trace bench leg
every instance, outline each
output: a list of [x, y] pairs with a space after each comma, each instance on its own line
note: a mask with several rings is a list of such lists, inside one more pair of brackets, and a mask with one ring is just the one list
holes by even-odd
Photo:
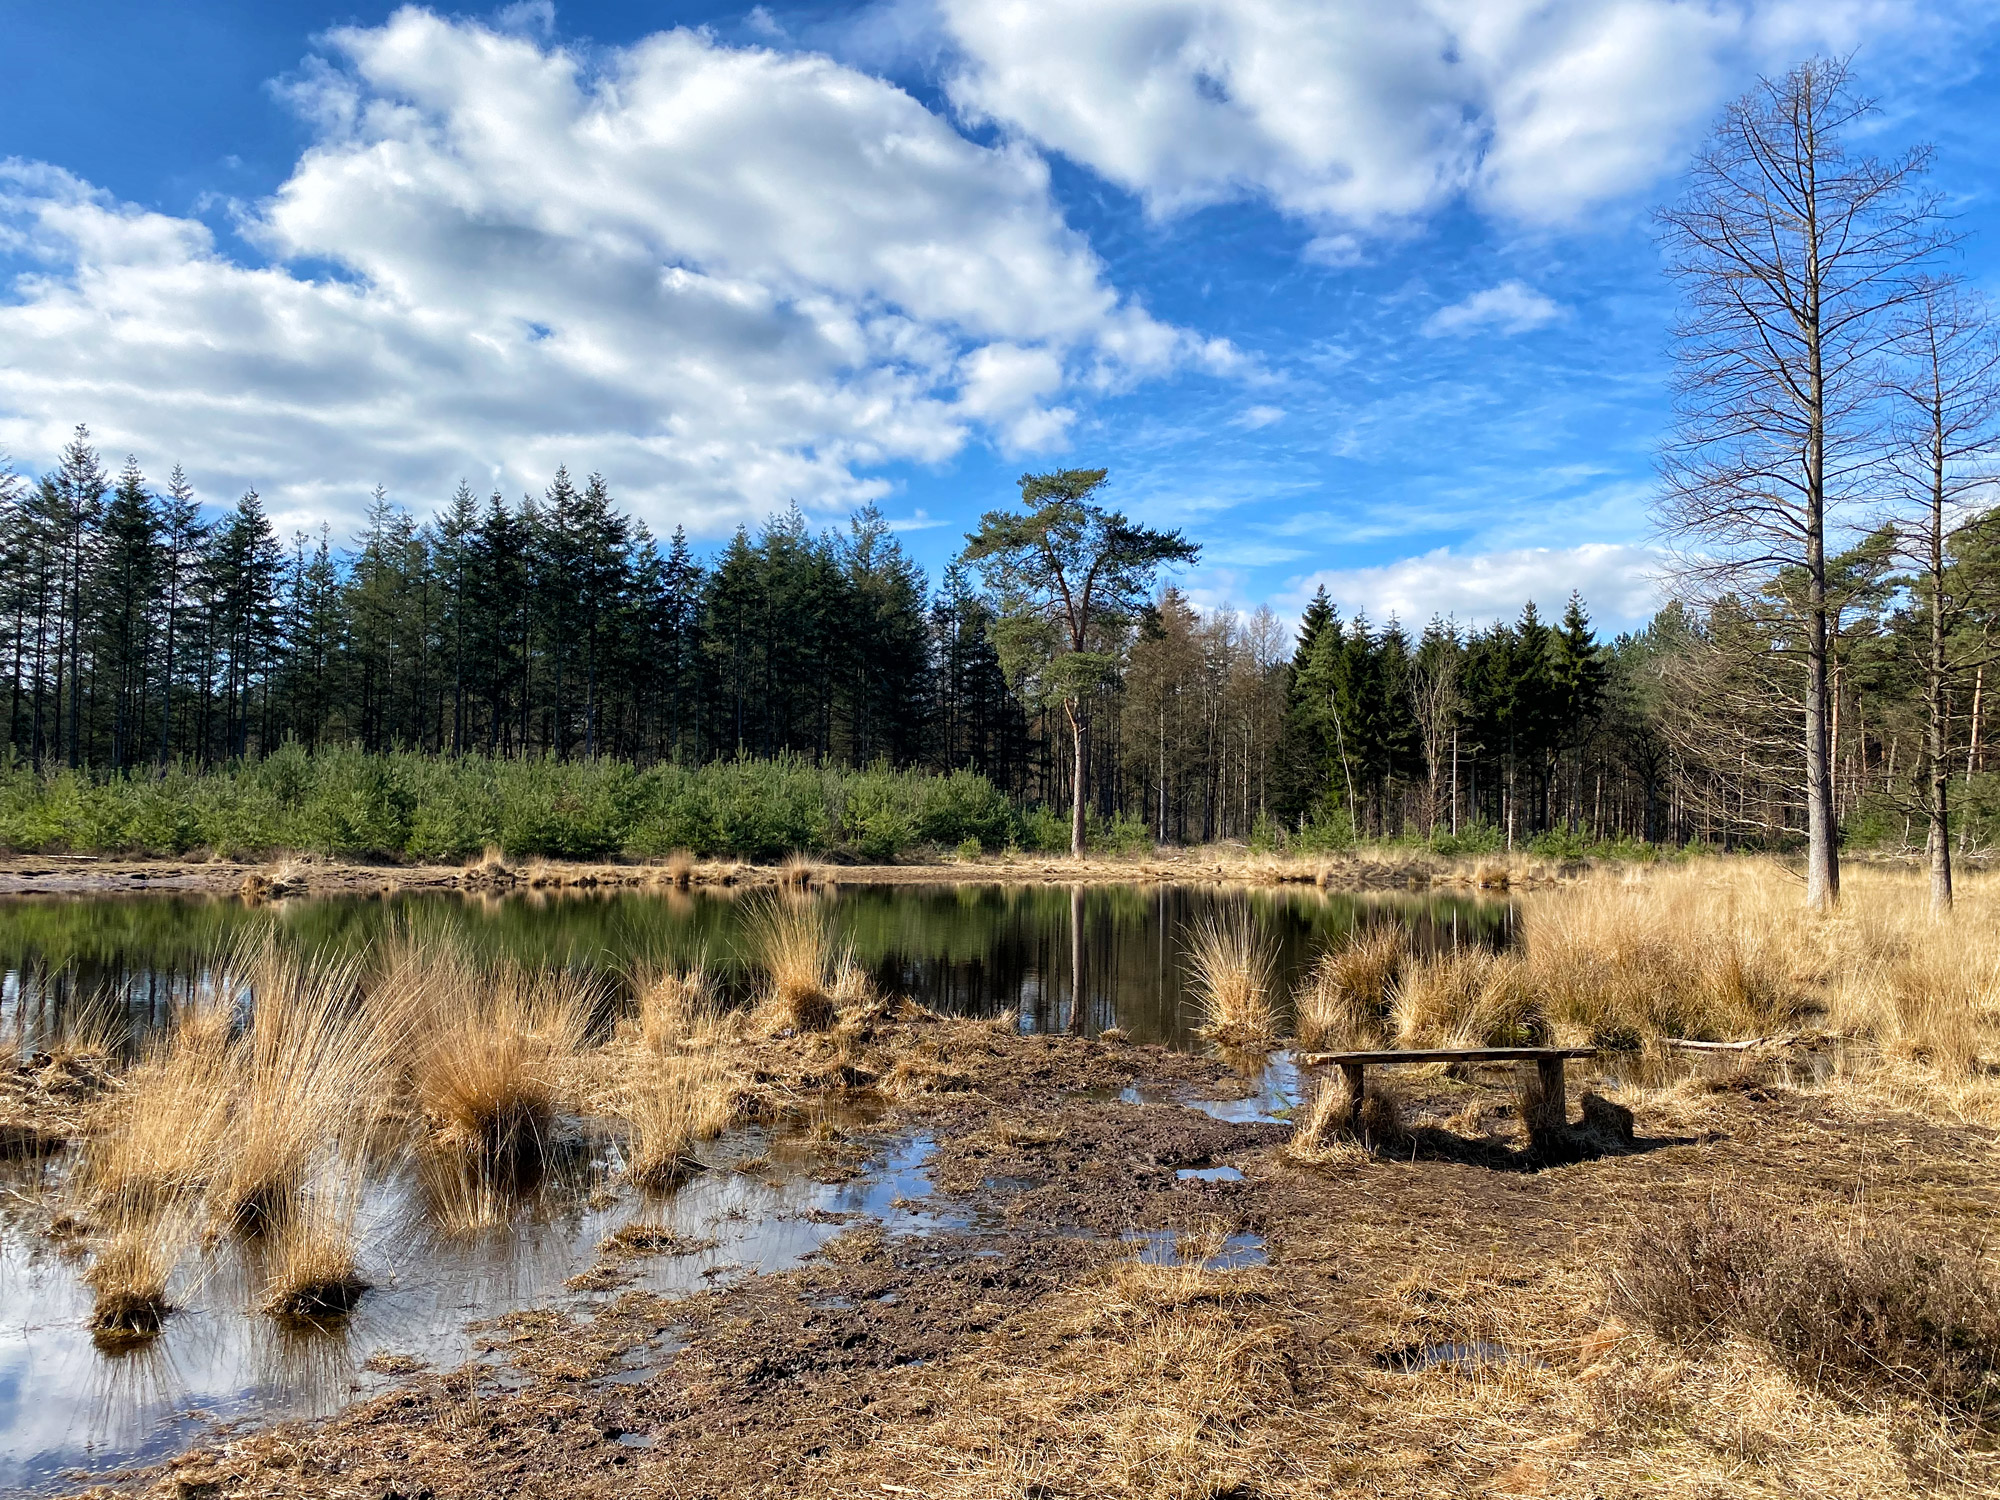
[[1528, 1094], [1529, 1118], [1524, 1122], [1532, 1140], [1559, 1131], [1566, 1123], [1565, 1069], [1563, 1058], [1540, 1058], [1535, 1063], [1537, 1077]]
[[1357, 1063], [1342, 1063], [1341, 1068], [1347, 1094], [1350, 1126], [1358, 1130], [1364, 1099], [1364, 1065]]

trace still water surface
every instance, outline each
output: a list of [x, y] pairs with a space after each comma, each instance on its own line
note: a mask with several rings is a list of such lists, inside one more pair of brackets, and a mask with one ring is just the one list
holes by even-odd
[[[795, 1264], [858, 1215], [910, 1234], [960, 1222], [930, 1205], [924, 1136], [896, 1136], [876, 1168], [843, 1185], [814, 1181], [812, 1159], [782, 1132], [735, 1130], [706, 1153], [717, 1168], [651, 1201], [621, 1188], [616, 1140], [583, 1121], [566, 1167], [480, 1229], [447, 1229], [407, 1172], [373, 1182], [358, 1225], [363, 1270], [372, 1287], [352, 1316], [325, 1330], [286, 1329], [255, 1313], [261, 1280], [251, 1251], [232, 1240], [182, 1266], [165, 1332], [143, 1347], [113, 1354], [91, 1342], [82, 1262], [30, 1235], [14, 1206], [56, 1189], [63, 1162], [0, 1162], [0, 1493], [62, 1488], [64, 1472], [105, 1470], [178, 1452], [216, 1422], [327, 1414], [395, 1378], [366, 1368], [371, 1357], [394, 1352], [448, 1368], [476, 1352], [467, 1324], [527, 1306], [587, 1306], [597, 1293], [565, 1289], [611, 1232], [638, 1220], [716, 1244], [690, 1255], [638, 1260], [638, 1285], [672, 1295]], [[252, 908], [218, 897], [23, 898], [0, 903], [0, 1049], [38, 1050], [82, 1014], [113, 1015], [122, 1046], [135, 1050], [227, 944], [265, 929], [309, 951], [348, 952], [392, 933], [531, 963], [562, 963], [605, 976], [614, 995], [644, 966], [705, 960], [738, 996], [749, 988], [741, 931], [747, 900], [725, 894], [649, 892], [567, 896], [327, 898]], [[1282, 988], [1360, 923], [1399, 922], [1422, 950], [1512, 941], [1512, 908], [1468, 899], [1157, 887], [1108, 888], [847, 886], [827, 895], [837, 929], [884, 989], [951, 1013], [986, 1016], [1017, 1009], [1024, 1030], [1066, 1027], [1080, 986], [1086, 1030], [1119, 1025], [1139, 1040], [1189, 1046], [1194, 1017], [1184, 980], [1184, 940], [1200, 918], [1246, 907], [1277, 945]], [[1270, 1118], [1296, 1097], [1296, 1075], [1279, 1057], [1250, 1098], [1206, 1106], [1228, 1118]], [[732, 1172], [732, 1162], [769, 1156], [770, 1166]], [[1261, 1246], [1225, 1247], [1248, 1263]]]
[[[1016, 1008], [1029, 1029], [1067, 1026], [1077, 988], [1075, 953], [1082, 950], [1083, 1025], [1091, 1033], [1117, 1024], [1138, 1040], [1187, 1046], [1196, 1020], [1187, 998], [1184, 951], [1189, 930], [1203, 917], [1247, 907], [1277, 946], [1280, 989], [1287, 992], [1320, 951], [1345, 939], [1359, 923], [1393, 921], [1408, 927], [1419, 952], [1466, 945], [1503, 946], [1512, 941], [1514, 908], [1506, 903], [1451, 896], [1359, 896], [1296, 888], [932, 886], [854, 886], [827, 893], [837, 931], [885, 990], [949, 1013], [985, 1017]], [[602, 974], [618, 989], [637, 968], [702, 960], [741, 998], [749, 984], [742, 922], [757, 898], [701, 891], [467, 898], [456, 894], [315, 898], [254, 908], [220, 897], [17, 898], [0, 904], [0, 1037], [32, 1047], [92, 998], [113, 998], [131, 1036], [138, 1037], [165, 1018], [171, 1002], [232, 941], [265, 928], [308, 951], [351, 952], [392, 933], [534, 964], [554, 963]]]

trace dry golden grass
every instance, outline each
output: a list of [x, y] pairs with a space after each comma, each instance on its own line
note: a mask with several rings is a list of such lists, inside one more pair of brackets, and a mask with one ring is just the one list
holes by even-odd
[[1276, 1043], [1277, 1031], [1272, 994], [1276, 954], [1270, 942], [1259, 934], [1250, 915], [1243, 911], [1230, 918], [1204, 917], [1194, 925], [1189, 946], [1189, 976], [1202, 1019], [1197, 1032], [1220, 1046], [1245, 1050], [1268, 1048]]
[[1378, 1076], [1367, 1078], [1358, 1118], [1353, 1110], [1343, 1079], [1335, 1076], [1325, 1079], [1300, 1117], [1282, 1152], [1288, 1159], [1303, 1165], [1322, 1166], [1365, 1159], [1369, 1152], [1394, 1145], [1406, 1139], [1399, 1096], [1390, 1082]]
[[1546, 1029], [1539, 1000], [1521, 956], [1467, 947], [1413, 960], [1404, 967], [1394, 991], [1392, 1014], [1397, 1043], [1403, 1048], [1523, 1045], [1539, 1042]]
[[597, 992], [590, 983], [562, 969], [530, 971], [509, 964], [485, 970], [457, 954], [424, 955], [406, 944], [392, 958], [372, 997], [404, 1061], [410, 1095], [437, 1147], [464, 1154], [487, 1169], [505, 1173], [534, 1168], [544, 1155], [562, 1102], [565, 1073], [580, 1047]]
[[837, 954], [829, 911], [821, 904], [810, 900], [777, 898], [760, 901], [744, 920], [754, 957], [764, 976], [765, 988], [759, 1007], [759, 1021], [766, 1032], [827, 1030], [837, 1017], [831, 991], [843, 954]]
[[283, 1217], [305, 1184], [314, 1160], [332, 1140], [364, 1134], [382, 1104], [386, 1050], [381, 1032], [363, 1016], [358, 989], [358, 965], [352, 961], [297, 956], [267, 944], [230, 968], [230, 986], [247, 982], [255, 998], [248, 1026], [228, 1050], [229, 1121], [209, 1191], [211, 1209], [219, 1220], [256, 1233]]
[[355, 1223], [364, 1183], [364, 1162], [361, 1150], [335, 1143], [318, 1178], [289, 1199], [282, 1213], [273, 1220], [264, 1238], [265, 1266], [264, 1310], [282, 1321], [321, 1324], [345, 1315], [356, 1305], [368, 1286], [357, 1270]]
[[801, 851], [794, 851], [786, 856], [778, 866], [777, 881], [780, 886], [804, 890], [812, 885], [817, 874], [817, 865]]
[[[1937, 1491], [1921, 1470], [1974, 1467], [1971, 1486], [1948, 1491], [1982, 1495], [1995, 1467], [1949, 1434], [1923, 1430], [1921, 1409], [1855, 1405], [1792, 1374], [1756, 1347], [1728, 1339], [1694, 1354], [1603, 1317], [1599, 1279], [1589, 1270], [1488, 1263], [1454, 1243], [1379, 1260], [1362, 1244], [1343, 1250], [1342, 1267], [1395, 1265], [1370, 1305], [1327, 1324], [1310, 1288], [1263, 1271], [1120, 1264], [1076, 1284], [913, 1376], [898, 1405], [916, 1416], [888, 1424], [846, 1460], [825, 1494], [916, 1493], [944, 1500], [1013, 1500], [1025, 1494], [1295, 1500], [1332, 1495], [1770, 1496], [1901, 1497]], [[1467, 1350], [1471, 1358], [1400, 1364], [1398, 1352]]]
[[690, 1046], [713, 1047], [731, 1028], [715, 978], [698, 964], [684, 970], [666, 970], [640, 979], [636, 985], [637, 1001], [633, 1027], [641, 1044], [649, 1051], [665, 1054]]
[[1355, 930], [1344, 944], [1321, 955], [1294, 997], [1295, 1028], [1299, 1045], [1313, 1050], [1365, 1046], [1379, 1041], [1394, 1000], [1395, 984], [1410, 956], [1407, 931], [1399, 923], [1387, 922]]
[[693, 855], [688, 850], [673, 850], [667, 857], [663, 867], [665, 876], [670, 884], [679, 889], [686, 889], [691, 886], [696, 863]]
[[667, 1188], [705, 1167], [694, 1154], [692, 1148], [721, 1134], [730, 1125], [734, 1113], [729, 1076], [714, 1055], [695, 1054], [662, 1059], [649, 1068], [632, 1088], [622, 1111], [630, 1132], [626, 1150], [626, 1173], [632, 1181], [649, 1188]]
[[95, 1295], [91, 1323], [93, 1334], [102, 1342], [142, 1339], [157, 1333], [171, 1308], [167, 1298], [169, 1281], [189, 1241], [189, 1217], [178, 1205], [144, 1208], [127, 1207], [114, 1210], [106, 1239], [83, 1278]]
[[206, 1190], [215, 1175], [230, 1113], [230, 1068], [227, 1008], [219, 1002], [184, 1006], [169, 1033], [122, 1080], [94, 1121], [69, 1186], [86, 1204], [104, 1211], [148, 1216], [181, 1209]]

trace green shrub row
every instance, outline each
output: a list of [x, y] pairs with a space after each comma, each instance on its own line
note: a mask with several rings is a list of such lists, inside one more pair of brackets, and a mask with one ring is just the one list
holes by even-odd
[[918, 846], [996, 849], [1020, 842], [1024, 819], [983, 775], [821, 767], [794, 758], [643, 767], [616, 760], [566, 761], [304, 749], [288, 746], [266, 757], [206, 771], [183, 766], [121, 775], [35, 770], [14, 760], [0, 766], [0, 846], [13, 851], [177, 855], [204, 848], [226, 856], [290, 850], [340, 856], [428, 861], [466, 859], [493, 845], [509, 856], [592, 858], [662, 855], [681, 848], [699, 855], [774, 859], [794, 850], [884, 860]]

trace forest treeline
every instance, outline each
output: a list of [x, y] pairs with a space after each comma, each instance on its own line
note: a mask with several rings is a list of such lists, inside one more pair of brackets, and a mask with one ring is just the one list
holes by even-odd
[[[620, 508], [603, 478], [558, 472], [539, 498], [456, 495], [422, 521], [377, 492], [358, 537], [277, 536], [254, 491], [224, 509], [204, 508], [178, 468], [158, 485], [129, 461], [112, 475], [82, 429], [42, 476], [0, 480], [0, 654], [7, 678], [8, 841], [23, 846], [180, 847], [277, 843], [442, 855], [493, 841], [560, 852], [648, 851], [657, 843], [765, 854], [781, 846], [894, 851], [914, 842], [1063, 845], [1055, 820], [1033, 812], [1066, 801], [1073, 773], [1063, 717], [1015, 692], [994, 644], [1002, 602], [959, 563], [932, 584], [873, 509], [817, 532], [794, 509], [700, 557], [679, 529], [663, 542]], [[1114, 668], [1090, 690], [1088, 796], [1099, 841], [1341, 843], [1358, 836], [1454, 843], [1738, 840], [1789, 836], [1786, 808], [1727, 807], [1712, 757], [1691, 756], [1675, 728], [1688, 642], [1714, 626], [1672, 609], [1640, 632], [1602, 641], [1577, 596], [1553, 619], [1529, 603], [1515, 620], [1471, 632], [1435, 619], [1420, 632], [1340, 614], [1322, 592], [1292, 632], [1268, 609], [1200, 611], [1169, 585], [1139, 612], [1095, 623]], [[1855, 828], [1895, 837], [1900, 780], [1915, 771], [1916, 706], [1891, 665], [1905, 619], [1886, 560], [1855, 590], [1840, 638], [1846, 809]], [[538, 762], [623, 767], [576, 783], [633, 804], [562, 838], [500, 828], [496, 811], [423, 830], [422, 797], [509, 796], [539, 806], [507, 766]], [[748, 761], [780, 763], [778, 804], [819, 805], [746, 834], [686, 772]], [[962, 773], [950, 797], [878, 787], [854, 806], [803, 772]], [[401, 807], [377, 834], [340, 806]], [[475, 765], [454, 777], [421, 771], [426, 759]], [[1965, 777], [1984, 784], [1976, 727]], [[234, 793], [200, 773], [234, 766]]]

